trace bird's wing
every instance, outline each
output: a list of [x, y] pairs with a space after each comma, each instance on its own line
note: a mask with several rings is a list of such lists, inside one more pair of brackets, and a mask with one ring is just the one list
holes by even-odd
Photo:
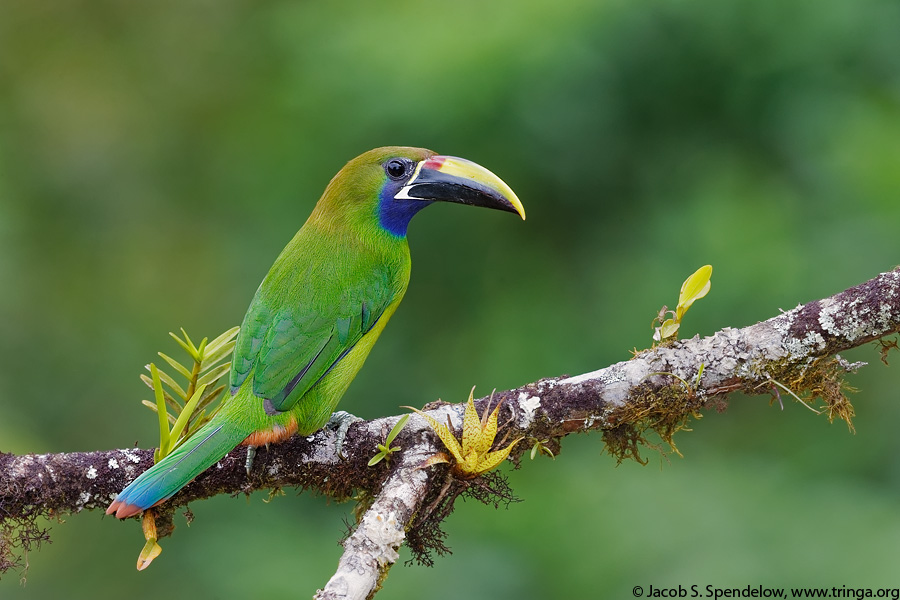
[[321, 293], [305, 293], [275, 309], [262, 288], [248, 310], [237, 340], [231, 375], [231, 386], [234, 391], [252, 374], [254, 395], [268, 400], [277, 411], [289, 411], [304, 394], [337, 364], [378, 321], [397, 294], [386, 271], [370, 273], [365, 282], [357, 285], [338, 285], [331, 288], [339, 290], [330, 303]]

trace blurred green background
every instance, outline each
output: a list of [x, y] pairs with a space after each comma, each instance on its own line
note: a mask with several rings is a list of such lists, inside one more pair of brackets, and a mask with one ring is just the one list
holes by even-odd
[[[214, 335], [239, 322], [254, 290], [281, 248], [301, 225], [330, 177], [350, 158], [376, 145], [418, 145], [475, 160], [499, 174], [517, 191], [529, 213], [525, 223], [500, 213], [439, 206], [422, 213], [409, 230], [414, 266], [407, 298], [341, 406], [368, 419], [437, 399], [461, 401], [474, 383], [481, 393], [608, 365], [651, 343], [650, 321], [662, 304], [674, 305], [682, 280], [702, 264], [714, 264], [712, 291], [686, 317], [685, 336], [744, 326], [871, 278], [898, 263], [900, 206], [900, 5], [894, 0], [578, 1], [332, 2], [5, 2], [0, 19], [0, 451], [39, 453], [155, 445], [155, 417], [138, 402], [149, 395], [137, 376], [157, 350], [177, 351], [166, 333], [183, 325], [193, 336]], [[431, 568], [395, 566], [378, 598], [630, 597], [632, 586], [897, 586], [896, 557], [900, 544], [900, 410], [897, 365], [885, 368], [871, 345], [846, 356], [871, 363], [855, 377], [856, 435], [793, 402], [782, 411], [764, 398], [734, 398], [726, 414], [711, 413], [676, 439], [684, 456], [616, 467], [597, 435], [570, 437], [557, 460], [526, 461], [509, 479], [523, 502], [498, 511], [468, 501], [445, 523], [453, 553]], [[0, 583], [0, 597], [31, 599], [307, 597], [333, 573], [351, 506], [290, 492], [272, 503], [223, 497], [191, 506], [197, 520], [163, 542], [164, 553], [146, 573], [133, 570], [143, 540], [138, 526], [87, 512], [52, 526], [53, 544], [31, 555], [26, 588], [9, 572]]]

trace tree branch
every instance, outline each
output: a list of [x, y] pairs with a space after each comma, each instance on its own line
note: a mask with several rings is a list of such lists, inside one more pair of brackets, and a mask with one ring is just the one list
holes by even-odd
[[[838, 417], [850, 424], [853, 410], [842, 390], [844, 372], [855, 369], [836, 354], [900, 330], [900, 272], [900, 267], [831, 297], [809, 303], [752, 326], [739, 329], [726, 328], [709, 337], [677, 341], [637, 353], [635, 358], [583, 375], [545, 379], [493, 395], [503, 403], [499, 440], [525, 437], [510, 457], [515, 461], [537, 444], [555, 453], [562, 437], [574, 432], [600, 430], [610, 452], [616, 457], [641, 459], [639, 452], [646, 431], [655, 431], [666, 443], [698, 410], [721, 403], [733, 391], [771, 394], [782, 401], [781, 390], [802, 401], [820, 398], [830, 419]], [[427, 539], [452, 508], [453, 498], [477, 485], [503, 497], [503, 487], [454, 480], [447, 468], [422, 465], [441, 445], [421, 417], [414, 415], [396, 441], [403, 451], [371, 468], [366, 464], [399, 416], [353, 424], [344, 443], [345, 460], [336, 456], [333, 432], [326, 429], [306, 438], [297, 437], [259, 452], [250, 478], [244, 472], [245, 448], [237, 448], [158, 509], [162, 537], [171, 532], [172, 514], [177, 507], [222, 493], [234, 494], [291, 486], [312, 487], [338, 499], [348, 499], [361, 492], [370, 502], [353, 534], [343, 542], [345, 551], [334, 577], [316, 594], [318, 598], [366, 598], [376, 594], [403, 541], [415, 537], [414, 553], [443, 548], [439, 539]], [[0, 454], [0, 569], [9, 562], [17, 542], [35, 537], [34, 516], [70, 513], [104, 508], [127, 483], [152, 464], [152, 450], [129, 449], [78, 453], [15, 456]], [[429, 414], [441, 423], [450, 421], [458, 432], [462, 424], [463, 404], [432, 403]], [[479, 414], [487, 408], [488, 398], [476, 402]]]

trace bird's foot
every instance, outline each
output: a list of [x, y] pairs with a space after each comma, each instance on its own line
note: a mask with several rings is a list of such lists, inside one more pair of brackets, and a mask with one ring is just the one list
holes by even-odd
[[351, 425], [356, 422], [364, 420], [345, 411], [335, 411], [331, 416], [326, 426], [327, 428], [334, 429], [336, 433], [336, 445], [337, 453], [339, 458], [346, 458], [343, 454], [343, 443], [347, 433]]
[[251, 445], [247, 445], [247, 453], [245, 463], [245, 469], [248, 476], [250, 475], [255, 457], [257, 452], [257, 446]]

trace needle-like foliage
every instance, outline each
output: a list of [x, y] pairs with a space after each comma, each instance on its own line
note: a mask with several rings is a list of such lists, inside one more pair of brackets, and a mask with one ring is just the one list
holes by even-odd
[[[205, 338], [196, 346], [182, 327], [183, 339], [170, 331], [170, 335], [187, 353], [193, 362], [191, 369], [160, 351], [159, 356], [185, 380], [185, 386], [180, 385], [173, 377], [161, 370], [153, 362], [145, 366], [151, 375], [141, 374], [141, 380], [153, 390], [156, 402], [142, 400], [143, 404], [158, 414], [161, 441], [154, 455], [154, 461], [158, 463], [207, 422], [219, 408], [213, 405], [224, 390], [225, 385], [213, 386], [230, 368], [230, 359], [239, 327], [233, 327], [210, 342]], [[158, 544], [154, 509], [144, 511], [142, 522], [145, 544], [137, 560], [137, 570], [145, 570], [163, 550]]]
[[210, 342], [205, 338], [196, 346], [182, 327], [181, 331], [182, 337], [170, 332], [170, 336], [177, 342], [190, 357], [192, 364], [190, 368], [166, 354], [159, 352], [159, 356], [185, 381], [183, 385], [179, 384], [176, 378], [161, 370], [153, 363], [145, 366], [151, 375], [141, 374], [141, 380], [154, 391], [155, 401], [142, 400], [143, 404], [159, 415], [160, 445], [153, 458], [158, 462], [194, 433], [211, 418], [219, 407], [213, 405], [224, 390], [225, 385], [213, 386], [229, 370], [231, 357], [239, 327], [233, 327]]

